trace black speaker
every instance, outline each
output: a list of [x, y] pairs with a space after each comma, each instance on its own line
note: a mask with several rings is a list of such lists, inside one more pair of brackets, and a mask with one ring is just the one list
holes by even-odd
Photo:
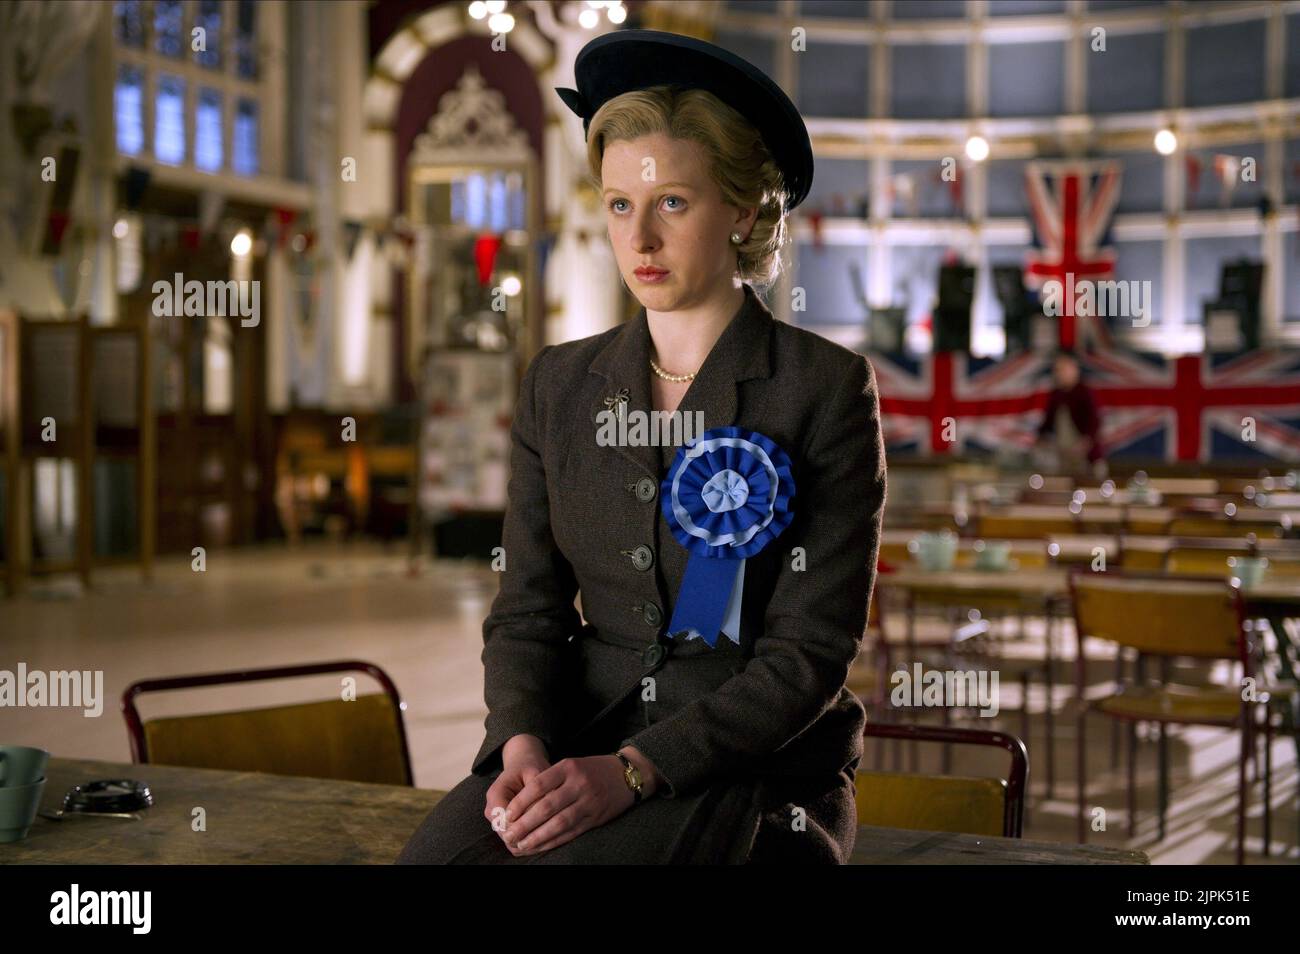
[[962, 310], [969, 311], [973, 302], [975, 282], [975, 267], [960, 265], [945, 265], [940, 268], [939, 277], [939, 309], [947, 311], [954, 310]]
[[870, 309], [869, 330], [869, 342], [872, 349], [886, 353], [896, 354], [905, 351], [906, 310], [902, 308], [874, 308]]
[[1243, 259], [1233, 262], [1226, 262], [1222, 265], [1218, 302], [1214, 303], [1215, 309], [1230, 309], [1236, 311], [1244, 347], [1248, 350], [1258, 349], [1260, 342], [1260, 311], [1259, 307], [1264, 271], [1263, 263]]
[[933, 317], [934, 339], [934, 352], [950, 351], [969, 352], [971, 335], [971, 309], [974, 295], [975, 279], [975, 267], [961, 265], [943, 265], [939, 274], [939, 301]]
[[1028, 350], [1031, 345], [1031, 330], [1030, 321], [1032, 313], [1023, 281], [1023, 273], [1020, 266], [1008, 265], [993, 267], [993, 277], [995, 294], [1004, 311], [1004, 331], [1007, 353]]
[[1221, 299], [1226, 299], [1236, 295], [1244, 295], [1257, 306], [1261, 294], [1264, 268], [1263, 263], [1242, 259], [1235, 262], [1226, 262], [1222, 265], [1219, 294]]

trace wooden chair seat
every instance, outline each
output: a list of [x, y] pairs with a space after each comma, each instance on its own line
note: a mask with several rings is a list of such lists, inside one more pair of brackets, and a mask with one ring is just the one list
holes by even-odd
[[1117, 718], [1140, 721], [1182, 722], [1229, 727], [1236, 725], [1240, 717], [1241, 700], [1239, 691], [1231, 689], [1220, 690], [1173, 686], [1166, 687], [1130, 686], [1115, 694], [1096, 701], [1093, 708]]

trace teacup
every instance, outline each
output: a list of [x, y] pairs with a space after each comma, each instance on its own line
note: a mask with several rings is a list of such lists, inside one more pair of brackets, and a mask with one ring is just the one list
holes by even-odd
[[46, 782], [45, 776], [27, 784], [0, 787], [0, 843], [9, 843], [19, 841], [25, 837], [37, 814]]
[[1010, 568], [1010, 560], [1011, 544], [1006, 541], [996, 541], [992, 542], [978, 541], [975, 550], [976, 554], [975, 563], [976, 568], [982, 570], [1006, 570]]
[[49, 757], [49, 752], [37, 747], [14, 745], [0, 745], [0, 787], [20, 786], [30, 784], [44, 777]]
[[1250, 588], [1257, 585], [1262, 581], [1269, 562], [1265, 557], [1230, 557], [1227, 562], [1233, 575], [1239, 579], [1243, 588]]
[[916, 552], [920, 562], [925, 569], [931, 571], [945, 571], [953, 568], [957, 546], [957, 536], [950, 531], [943, 531], [939, 533], [925, 532], [920, 535]]

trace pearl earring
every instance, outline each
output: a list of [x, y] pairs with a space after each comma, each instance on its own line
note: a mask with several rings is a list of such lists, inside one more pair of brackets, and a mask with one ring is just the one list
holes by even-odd
[[742, 242], [742, 238], [739, 232], [733, 232], [730, 237], [731, 241], [735, 244], [739, 244]]

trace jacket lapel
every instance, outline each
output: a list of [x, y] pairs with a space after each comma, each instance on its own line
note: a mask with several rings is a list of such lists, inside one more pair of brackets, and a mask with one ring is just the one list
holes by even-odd
[[[741, 308], [714, 345], [678, 407], [679, 412], [702, 411], [705, 430], [734, 424], [738, 407], [738, 384], [746, 379], [771, 377], [770, 346], [772, 314], [747, 282], [742, 285], [745, 295]], [[648, 414], [652, 410], [649, 359], [652, 348], [644, 305], [591, 361], [588, 371], [606, 379], [590, 411], [593, 422], [601, 411], [617, 407], [620, 391], [626, 395], [626, 411], [640, 410]], [[650, 475], [658, 477], [661, 466], [658, 446], [619, 446], [615, 449]]]

